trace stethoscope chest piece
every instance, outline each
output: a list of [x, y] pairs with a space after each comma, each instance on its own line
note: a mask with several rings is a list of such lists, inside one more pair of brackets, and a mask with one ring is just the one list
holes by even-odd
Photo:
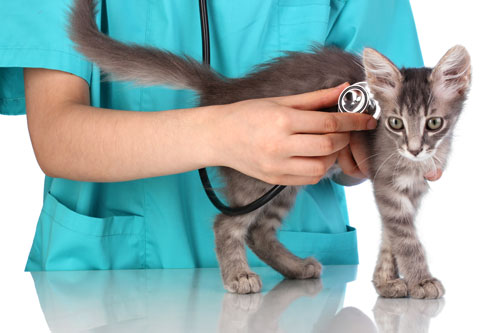
[[375, 99], [368, 86], [366, 82], [358, 82], [344, 89], [341, 94], [339, 98], [338, 108], [339, 112], [356, 113], [366, 113], [371, 115], [377, 119], [380, 117], [381, 110], [379, 104]]

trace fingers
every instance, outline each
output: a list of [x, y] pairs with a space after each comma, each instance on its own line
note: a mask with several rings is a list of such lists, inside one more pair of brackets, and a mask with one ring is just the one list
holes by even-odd
[[276, 170], [269, 170], [266, 174], [258, 178], [270, 184], [295, 185], [316, 184], [323, 178], [329, 169], [333, 166], [337, 159], [338, 153], [335, 153], [327, 156], [315, 157], [293, 157], [288, 159], [279, 165]]
[[324, 89], [306, 93], [294, 95], [273, 98], [274, 100], [283, 105], [293, 108], [305, 110], [318, 110], [330, 107], [336, 105], [339, 97], [342, 91], [350, 84], [345, 83], [333, 88]]
[[339, 166], [346, 175], [362, 179], [366, 177], [361, 171], [355, 161], [349, 147], [344, 147], [339, 153], [338, 157], [337, 162]]
[[369, 163], [370, 161], [369, 156], [369, 152], [367, 146], [365, 133], [353, 132], [350, 137], [349, 147], [353, 158], [357, 166], [361, 172], [364, 176], [364, 177], [368, 178], [370, 173]]
[[311, 177], [317, 183], [327, 172], [335, 163], [338, 157], [338, 153], [335, 153], [327, 156], [315, 157], [295, 157], [291, 158], [287, 165], [287, 170], [288, 168], [290, 174], [295, 175], [299, 175]]
[[321, 179], [323, 177], [313, 177], [301, 176], [289, 175], [285, 175], [278, 178], [262, 179], [264, 181], [269, 184], [276, 185], [298, 186], [305, 185], [317, 184]]
[[348, 133], [331, 133], [322, 135], [308, 134], [294, 134], [287, 140], [284, 153], [290, 156], [328, 156], [346, 147], [349, 143], [350, 134]]
[[290, 124], [290, 130], [294, 133], [318, 133], [316, 134], [326, 133], [355, 131], [370, 130], [376, 128], [377, 122], [372, 116], [365, 114], [335, 113], [317, 112], [295, 110], [290, 110], [290, 115], [292, 118]]

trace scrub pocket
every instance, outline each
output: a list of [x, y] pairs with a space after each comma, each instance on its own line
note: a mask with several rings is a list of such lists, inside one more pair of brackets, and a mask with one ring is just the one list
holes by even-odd
[[319, 260], [324, 265], [356, 265], [359, 263], [358, 258], [356, 229], [350, 226], [345, 226], [346, 232], [330, 234], [332, 233], [303, 232], [285, 231], [278, 232], [278, 237], [282, 243], [290, 249], [290, 251], [300, 257], [304, 258], [312, 256]]
[[[288, 231], [282, 230], [277, 233], [278, 238], [289, 251], [301, 258], [314, 257], [324, 265], [359, 265], [357, 245], [357, 238], [356, 229], [350, 226], [346, 226], [346, 232], [331, 234], [332, 233], [309, 232]], [[255, 267], [266, 266], [252, 251], [247, 250], [247, 255], [250, 266]]]
[[104, 218], [98, 218], [82, 215], [70, 209], [61, 203], [51, 194], [47, 192], [33, 243], [26, 267], [26, 271], [80, 270], [109, 269], [137, 269], [145, 267], [145, 233], [144, 216], [112, 216]]

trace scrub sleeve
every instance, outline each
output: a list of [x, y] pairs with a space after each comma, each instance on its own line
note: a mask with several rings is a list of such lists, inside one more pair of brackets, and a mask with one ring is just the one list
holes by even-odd
[[[217, 212], [206, 197], [196, 171], [186, 173], [119, 183], [92, 183], [45, 177], [44, 200], [26, 270], [69, 270], [216, 267], [212, 222]], [[316, 0], [308, 3], [301, 0], [256, 1], [212, 0], [208, 9], [211, 28], [212, 66], [227, 77], [243, 76], [256, 65], [279, 55], [285, 50], [308, 51], [313, 43], [335, 45], [352, 52], [359, 52], [366, 46], [376, 48], [401, 66], [422, 66], [422, 60], [410, 6], [407, 0]], [[22, 68], [30, 67], [54, 69], [77, 75], [89, 84], [92, 106], [115, 109], [158, 111], [195, 106], [195, 94], [185, 90], [171, 90], [164, 87], [137, 87], [127, 82], [102, 82], [99, 69], [74, 50], [64, 31], [70, 0], [43, 2], [38, 0], [0, 1], [0, 98], [0, 114], [25, 114]], [[349, 224], [343, 187], [325, 178], [317, 185], [304, 187], [278, 235], [282, 242], [296, 255], [304, 257], [313, 255], [324, 264], [358, 264], [356, 232]], [[116, 0], [99, 2], [97, 21], [102, 31], [119, 40], [163, 48], [173, 52], [187, 54], [201, 61], [201, 37], [197, 2], [178, 0], [160, 0], [144, 2]], [[264, 265], [249, 251], [249, 261], [252, 266]]]

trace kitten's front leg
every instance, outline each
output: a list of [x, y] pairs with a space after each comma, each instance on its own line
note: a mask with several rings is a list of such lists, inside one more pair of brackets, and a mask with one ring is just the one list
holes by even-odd
[[399, 273], [396, 260], [391, 248], [387, 232], [383, 232], [382, 237], [382, 241], [375, 270], [373, 276], [373, 283], [379, 295], [383, 297], [395, 298], [406, 297], [408, 293], [406, 281], [399, 277]]
[[[397, 267], [407, 285], [409, 297], [418, 298], [440, 298], [444, 293], [444, 288], [439, 280], [435, 279], [430, 273], [428, 267], [423, 247], [418, 238], [414, 224], [414, 218], [420, 197], [417, 193], [409, 191], [403, 191], [399, 189], [387, 186], [383, 187], [379, 186], [375, 191], [377, 203], [382, 216], [383, 224], [383, 232], [386, 236], [389, 244], [390, 250], [396, 259]], [[383, 287], [388, 287], [382, 285], [377, 288], [378, 291]], [[388, 284], [389, 280], [385, 282]]]

